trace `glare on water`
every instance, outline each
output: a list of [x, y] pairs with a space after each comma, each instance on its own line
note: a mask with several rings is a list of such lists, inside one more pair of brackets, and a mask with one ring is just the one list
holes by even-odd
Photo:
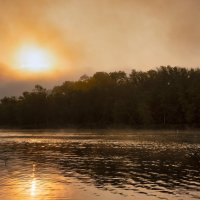
[[36, 194], [36, 185], [37, 187], [36, 183], [35, 172], [35, 164], [33, 164], [32, 176], [31, 187], [31, 196], [35, 196]]

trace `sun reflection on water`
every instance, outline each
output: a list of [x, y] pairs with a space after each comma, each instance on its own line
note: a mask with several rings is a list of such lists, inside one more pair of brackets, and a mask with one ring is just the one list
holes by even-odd
[[37, 187], [36, 183], [36, 179], [34, 178], [31, 183], [31, 196], [35, 196], [36, 194], [36, 190], [37, 189], [36, 185]]
[[30, 192], [31, 190], [31, 195], [32, 197], [36, 196], [37, 184], [36, 178], [35, 178], [36, 164], [33, 164], [32, 167], [32, 177], [31, 175], [32, 178]]

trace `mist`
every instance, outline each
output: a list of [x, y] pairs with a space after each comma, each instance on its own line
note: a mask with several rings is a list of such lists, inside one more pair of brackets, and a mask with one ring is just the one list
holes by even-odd
[[[97, 71], [112, 71], [123, 70], [128, 72], [132, 69], [147, 71], [146, 70], [155, 68], [164, 65], [187, 67], [199, 67], [199, 55], [200, 51], [198, 47], [200, 40], [200, 26], [198, 22], [200, 15], [199, 11], [200, 3], [198, 0], [170, 0], [166, 1], [154, 0], [150, 1], [146, 0], [129, 0], [125, 1], [119, 0], [104, 0], [100, 1], [88, 0], [83, 1], [73, 0], [42, 0], [38, 1], [28, 0], [20, 0], [10, 1], [0, 0], [0, 41], [1, 45], [0, 52], [0, 62], [3, 67], [0, 77], [2, 83], [0, 89], [1, 96], [11, 94], [15, 91], [20, 92], [27, 88], [27, 86], [45, 82], [46, 87], [67, 80], [76, 80], [83, 74], [91, 74]], [[54, 50], [59, 57], [58, 70], [62, 69], [62, 73], [60, 73], [52, 79], [37, 77], [30, 80], [22, 72], [20, 77], [11, 72], [13, 71], [12, 55], [17, 46], [26, 41], [34, 41], [46, 47]], [[11, 85], [19, 85], [19, 87], [14, 87]]]

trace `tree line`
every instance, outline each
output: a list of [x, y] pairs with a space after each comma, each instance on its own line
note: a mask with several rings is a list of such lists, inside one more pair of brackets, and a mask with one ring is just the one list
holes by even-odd
[[83, 128], [128, 127], [132, 128], [137, 127], [200, 127], [200, 69], [190, 69], [178, 67], [162, 66], [154, 70], [150, 70], [145, 72], [133, 70], [129, 75], [122, 71], [112, 72], [108, 73], [104, 72], [97, 72], [91, 77], [84, 75], [77, 81], [65, 81], [61, 86], [56, 86], [52, 89], [48, 90], [37, 84], [32, 91], [24, 92], [21, 96], [5, 97], [0, 100], [0, 127], [11, 127], [37, 128], [78, 127]]

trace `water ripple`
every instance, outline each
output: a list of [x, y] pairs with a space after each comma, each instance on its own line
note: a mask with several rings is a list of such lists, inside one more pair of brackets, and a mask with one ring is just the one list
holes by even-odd
[[59, 133], [15, 132], [9, 133], [1, 133], [0, 138], [0, 198], [5, 200], [14, 199], [47, 199], [51, 200], [56, 199], [104, 199], [105, 194], [109, 200], [120, 199], [132, 199], [133, 197], [137, 199], [200, 199], [200, 140], [198, 134], [191, 134], [189, 140], [187, 135], [179, 137], [175, 134], [163, 135], [156, 133], [143, 133], [143, 138], [141, 134], [125, 133], [121, 134], [77, 133]]

